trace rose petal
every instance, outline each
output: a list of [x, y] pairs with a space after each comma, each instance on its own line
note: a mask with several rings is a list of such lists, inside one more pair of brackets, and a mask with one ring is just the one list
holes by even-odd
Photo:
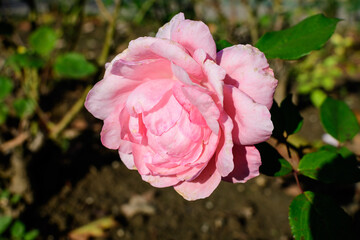
[[[120, 148], [118, 152], [120, 157], [120, 158], [126, 167], [131, 170], [135, 170], [137, 169], [134, 162], [134, 158], [132, 153], [131, 152], [129, 153], [125, 153], [120, 151]], [[127, 142], [130, 144], [132, 143]]]
[[190, 139], [194, 142], [198, 142], [203, 140], [207, 140], [208, 139], [204, 139], [204, 132], [203, 127], [198, 125], [198, 124], [193, 123], [190, 118], [188, 113], [185, 111], [183, 111], [183, 115], [181, 120], [178, 125], [178, 130], [185, 136]]
[[202, 66], [205, 61], [205, 60], [209, 59], [206, 52], [201, 48], [200, 48], [196, 50], [195, 51], [193, 55], [194, 60]]
[[223, 105], [223, 87], [224, 83], [223, 81], [225, 77], [226, 73], [225, 70], [218, 65], [213, 61], [212, 60], [208, 60], [203, 64], [204, 71], [211, 86], [214, 91], [217, 95], [219, 99], [221, 105]]
[[148, 148], [143, 145], [133, 143], [132, 145], [133, 157], [134, 163], [138, 171], [141, 175], [147, 175], [152, 174], [146, 165], [146, 163], [151, 163], [154, 153]]
[[155, 54], [175, 63], [177, 65], [181, 67], [192, 77], [199, 79], [203, 78], [203, 73], [201, 67], [186, 51], [182, 46], [175, 42], [167, 39], [157, 39], [150, 47], [151, 51]]
[[172, 76], [172, 72], [170, 66], [170, 62], [164, 59], [150, 59], [138, 61], [128, 61], [120, 59], [113, 63], [111, 73], [115, 75], [122, 76], [129, 79], [136, 80], [160, 79], [164, 78], [170, 79]]
[[178, 80], [184, 84], [187, 85], [195, 85], [195, 82], [194, 84], [185, 70], [179, 66], [175, 65], [177, 64], [172, 63], [171, 66], [172, 71], [177, 80]]
[[[186, 130], [183, 128], [191, 127], [191, 123], [187, 118], [187, 112], [180, 111], [181, 117], [177, 120], [177, 124], [168, 131], [164, 132], [161, 136], [157, 134], [153, 134], [151, 130], [147, 135], [149, 142], [149, 146], [156, 152], [160, 154], [165, 158], [170, 157], [183, 158], [188, 155], [200, 146], [197, 146], [202, 143], [202, 132], [200, 127], [193, 127], [194, 133], [187, 133], [188, 129]], [[199, 156], [195, 156], [196, 158]]]
[[265, 105], [269, 110], [273, 102], [273, 97], [275, 89], [277, 85], [277, 81], [274, 77], [272, 70], [270, 69], [264, 54], [257, 49], [249, 45], [236, 45], [231, 47], [223, 49], [222, 51], [218, 52], [216, 60], [219, 65], [226, 70], [227, 74], [225, 79], [225, 83], [237, 87], [248, 95], [256, 102]]
[[174, 176], [159, 176], [145, 175], [141, 175], [142, 179], [150, 184], [155, 187], [161, 188], [177, 185], [180, 181], [176, 178], [175, 174]]
[[215, 165], [215, 161], [213, 158], [208, 164], [198, 177], [191, 181], [184, 181], [173, 187], [177, 192], [187, 200], [191, 201], [193, 200], [202, 199], [208, 197], [216, 188], [219, 184], [221, 180], [221, 175], [217, 170]]
[[164, 96], [162, 100], [154, 107], [149, 111], [143, 112], [143, 120], [146, 128], [154, 134], [158, 136], [162, 135], [163, 133], [167, 131], [175, 125], [180, 118], [183, 110], [181, 105], [176, 100], [173, 95], [168, 96]]
[[251, 145], [259, 143], [268, 140], [272, 134], [273, 126], [270, 113], [268, 109], [263, 105], [259, 104], [255, 102], [248, 96], [244, 93], [236, 88], [232, 86], [225, 84], [224, 89], [224, 108], [226, 113], [232, 118], [234, 122], [233, 137], [234, 142], [238, 144], [245, 145]]
[[220, 120], [220, 125], [222, 129], [222, 133], [219, 142], [218, 146], [218, 150], [219, 150], [216, 157], [216, 165], [217, 169], [221, 175], [222, 177], [226, 176], [231, 172], [233, 171], [234, 167], [233, 156], [232, 152], [233, 144], [232, 137], [233, 123], [231, 118], [224, 113], [222, 113]]
[[191, 181], [198, 177], [201, 173], [203, 170], [207, 165], [208, 164], [204, 163], [192, 167], [187, 171], [180, 173], [176, 174], [178, 180], [179, 179], [181, 181]]
[[170, 37], [171, 29], [172, 29], [178, 25], [181, 21], [185, 20], [184, 14], [181, 12], [177, 14], [171, 19], [171, 20], [159, 29], [156, 35], [157, 38], [163, 38], [170, 39]]
[[220, 112], [218, 108], [209, 94], [201, 91], [195, 88], [196, 87], [191, 87], [184, 86], [182, 89], [183, 93], [188, 100], [192, 103], [192, 105], [196, 107], [202, 115], [207, 123], [207, 124], [212, 131], [216, 134], [218, 134], [219, 130], [219, 125], [217, 120], [218, 120], [220, 116]]
[[139, 82], [130, 80], [125, 78], [113, 75], [111, 75], [102, 80], [95, 84], [95, 85], [89, 92], [86, 99], [85, 104], [86, 109], [97, 118], [104, 120], [118, 107], [124, 106], [126, 100], [132, 90], [133, 91], [139, 84]]
[[141, 37], [136, 39], [129, 42], [129, 44], [125, 60], [130, 61], [137, 61], [153, 59], [159, 59], [160, 57], [152, 51], [151, 52], [150, 46], [155, 42], [159, 40], [158, 38], [150, 37]]
[[212, 36], [208, 27], [202, 21], [182, 20], [177, 26], [172, 29], [171, 34], [171, 40], [175, 41], [182, 45], [189, 51], [192, 56], [195, 50], [202, 48], [212, 59], [216, 59], [216, 46]]
[[119, 107], [113, 111], [104, 121], [104, 126], [103, 124], [102, 130], [100, 134], [101, 138], [101, 141], [104, 146], [110, 149], [118, 149], [120, 144], [121, 138], [121, 128], [119, 119], [120, 111], [121, 110]]
[[223, 180], [234, 183], [243, 183], [259, 175], [259, 168], [261, 164], [261, 159], [259, 151], [253, 146], [249, 146], [235, 145], [233, 148], [234, 162], [235, 166], [234, 169], [228, 176], [223, 178]]
[[140, 113], [151, 110], [154, 106], [158, 104], [166, 93], [171, 89], [173, 85], [173, 81], [169, 80], [154, 80], [148, 81], [143, 83], [131, 92], [127, 99], [126, 106], [127, 110], [131, 116], [136, 116]]

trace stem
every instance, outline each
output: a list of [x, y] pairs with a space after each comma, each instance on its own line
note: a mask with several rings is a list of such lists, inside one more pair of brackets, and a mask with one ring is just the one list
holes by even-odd
[[108, 22], [111, 22], [113, 20], [112, 16], [105, 6], [102, 0], [95, 0], [97, 7], [98, 7], [101, 14]]
[[[276, 149], [279, 154], [287, 161], [288, 161], [294, 170], [296, 170], [298, 166], [299, 162], [299, 152], [297, 148], [290, 143], [287, 142], [282, 139], [283, 140], [279, 140], [273, 137], [272, 137], [266, 142]], [[290, 151], [290, 155], [289, 153]]]
[[293, 174], [296, 181], [297, 185], [301, 192], [301, 193], [305, 193], [304, 192], [301, 186], [298, 178], [298, 174], [297, 171], [293, 170]]
[[117, 1], [116, 2], [115, 9], [111, 20], [108, 25], [104, 43], [100, 57], [98, 59], [98, 64], [99, 66], [103, 66], [105, 63], [109, 54], [110, 48], [112, 41], [113, 36], [115, 31], [115, 25], [118, 14], [120, 10], [121, 1], [119, 0]]
[[10, 151], [12, 149], [20, 145], [26, 141], [30, 136], [31, 135], [27, 132], [23, 132], [14, 138], [1, 144], [0, 147], [0, 151], [4, 153], [6, 153]]
[[143, 20], [146, 14], [155, 2], [155, 0], [148, 0], [144, 2], [139, 10], [135, 16], [133, 21], [134, 21], [135, 24], [140, 24]]
[[291, 159], [292, 158], [291, 155], [290, 146], [288, 141], [287, 140], [288, 136], [286, 133], [285, 142], [286, 146], [289, 158]]
[[86, 87], [87, 88], [83, 91], [82, 95], [67, 113], [60, 121], [60, 122], [55, 125], [51, 128], [49, 136], [50, 136], [50, 138], [55, 140], [58, 136], [67, 126], [74, 118], [77, 114], [82, 108], [87, 95], [90, 90], [92, 86], [90, 85]]

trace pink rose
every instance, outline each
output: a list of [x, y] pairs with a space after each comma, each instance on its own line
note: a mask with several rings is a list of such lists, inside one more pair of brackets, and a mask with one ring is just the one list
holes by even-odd
[[128, 49], [115, 57], [107, 66], [104, 79], [97, 83], [89, 93], [85, 105], [88, 110], [97, 118], [104, 120], [104, 125], [101, 132], [101, 140], [104, 146], [111, 149], [118, 149], [121, 159], [129, 169], [137, 169], [143, 180], [156, 187], [172, 187], [188, 201], [208, 197], [223, 180], [235, 183], [244, 182], [258, 175], [261, 163], [260, 154], [253, 145], [267, 140], [272, 133], [273, 127], [269, 110], [273, 101], [273, 96], [277, 83], [264, 55], [257, 49], [249, 45], [236, 45], [216, 53], [216, 45], [208, 28], [203, 22], [186, 20], [183, 13], [179, 13], [159, 30], [155, 37], [142, 37], [130, 42]]

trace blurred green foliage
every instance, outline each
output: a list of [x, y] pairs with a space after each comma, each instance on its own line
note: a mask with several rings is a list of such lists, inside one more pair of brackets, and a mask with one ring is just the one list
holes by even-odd
[[53, 67], [55, 72], [60, 76], [66, 78], [71, 78], [75, 79], [82, 78], [86, 77], [92, 74], [96, 71], [96, 69], [95, 65], [87, 61], [85, 57], [82, 55], [78, 53], [73, 53], [69, 52], [62, 55], [59, 55], [56, 59]]
[[[297, 86], [297, 91], [301, 94], [310, 94], [311, 100], [316, 107], [320, 107], [326, 96], [326, 92], [333, 91], [338, 80], [346, 74], [350, 75], [352, 70], [358, 71], [354, 65], [357, 63], [349, 62], [347, 59], [348, 53], [353, 43], [352, 37], [343, 37], [338, 34], [334, 34], [330, 41], [331, 45], [326, 49], [316, 52], [308, 56], [306, 59], [295, 66]], [[329, 55], [329, 47], [332, 53], [333, 54]]]

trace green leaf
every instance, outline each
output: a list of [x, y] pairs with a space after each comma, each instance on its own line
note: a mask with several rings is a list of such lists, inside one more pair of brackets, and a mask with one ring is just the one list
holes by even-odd
[[57, 57], [55, 61], [54, 69], [56, 73], [62, 77], [71, 78], [82, 78], [88, 76], [92, 74], [96, 71], [96, 67], [91, 63], [87, 61], [83, 55], [76, 53], [67, 53], [65, 54]]
[[319, 108], [326, 99], [327, 97], [326, 93], [320, 89], [315, 89], [315, 90], [311, 92], [310, 97], [311, 100], [315, 107]]
[[297, 107], [292, 101], [292, 94], [289, 94], [282, 102], [280, 108], [282, 116], [282, 122], [285, 130], [288, 136], [289, 135], [294, 134], [300, 130], [303, 124], [303, 119], [299, 112], [298, 108]]
[[34, 101], [30, 99], [25, 99], [19, 98], [21, 99], [16, 99], [13, 104], [16, 114], [19, 118], [23, 118], [29, 116], [34, 112], [36, 105]]
[[0, 235], [7, 230], [7, 229], [11, 223], [12, 219], [12, 217], [10, 216], [0, 216]]
[[47, 27], [40, 27], [34, 32], [30, 35], [29, 41], [30, 45], [36, 53], [41, 54], [39, 55], [45, 56], [49, 55], [54, 48], [56, 43], [57, 37], [57, 35], [53, 28]]
[[19, 194], [15, 194], [11, 197], [10, 202], [12, 204], [17, 204], [21, 199], [21, 195]]
[[6, 96], [12, 92], [13, 88], [13, 84], [11, 79], [6, 77], [0, 77], [0, 100], [5, 98]]
[[287, 29], [279, 31], [269, 32], [263, 35], [256, 44], [256, 47], [265, 54], [267, 58], [277, 58], [291, 60], [297, 59], [310, 53], [311, 51], [319, 49], [324, 45], [334, 32], [337, 24], [341, 20], [336, 18], [328, 18], [321, 14], [318, 14], [307, 18], [296, 25]]
[[39, 230], [35, 229], [33, 230], [32, 230], [26, 233], [24, 237], [24, 240], [33, 240], [37, 238], [39, 234]]
[[6, 190], [2, 190], [0, 194], [0, 199], [8, 199], [10, 196], [10, 192], [9, 191], [5, 189]]
[[305, 155], [301, 160], [298, 167], [298, 171], [302, 174], [313, 179], [321, 181], [327, 183], [352, 183], [360, 181], [360, 170], [357, 166], [356, 158], [349, 155], [346, 149], [338, 150], [329, 149], [329, 147], [323, 148], [316, 152], [310, 153]]
[[216, 47], [217, 51], [220, 51], [225, 48], [233, 46], [233, 44], [232, 44], [226, 40], [222, 39], [223, 40], [216, 41]]
[[320, 115], [322, 124], [324, 128], [331, 136], [335, 138], [341, 142], [346, 142], [344, 141], [350, 140], [359, 132], [360, 128], [356, 118], [354, 114], [348, 106], [342, 101], [336, 100], [328, 97], [320, 107]]
[[282, 158], [282, 156], [271, 146], [267, 143], [264, 142], [257, 145], [256, 146], [260, 153], [262, 161], [262, 164], [259, 169], [261, 173], [270, 176], [283, 176], [288, 174], [292, 171], [292, 167], [289, 162]]
[[102, 0], [105, 6], [108, 7], [114, 5], [114, 1], [112, 0]]
[[16, 239], [20, 239], [24, 236], [25, 232], [25, 226], [21, 221], [17, 220], [12, 226], [10, 230], [11, 236]]
[[17, 53], [11, 56], [6, 60], [6, 64], [13, 68], [16, 71], [20, 71], [21, 68], [29, 67], [30, 68], [40, 68], [45, 65], [43, 64], [45, 63], [43, 59], [42, 59], [38, 56], [29, 53], [25, 53], [21, 54]]
[[7, 117], [9, 111], [7, 106], [3, 103], [0, 102], [0, 124], [2, 124], [6, 121]]
[[302, 194], [298, 195], [292, 202], [289, 208], [289, 220], [292, 232], [295, 240], [306, 240], [329, 239], [338, 239], [347, 240], [354, 239], [354, 231], [353, 231], [351, 218], [329, 197], [309, 191], [307, 191]]

